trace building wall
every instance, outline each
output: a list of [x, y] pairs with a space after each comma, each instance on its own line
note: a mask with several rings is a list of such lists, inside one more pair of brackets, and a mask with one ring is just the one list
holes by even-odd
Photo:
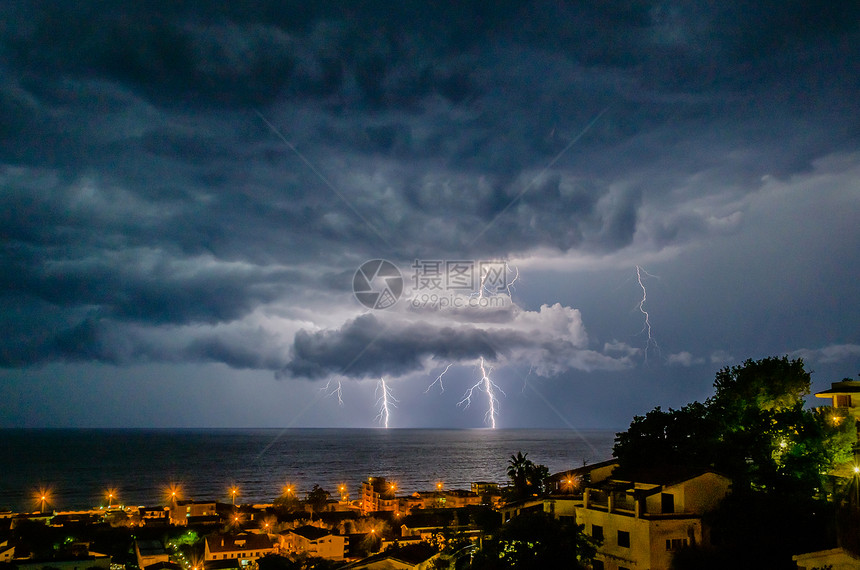
[[175, 525], [186, 525], [189, 517], [210, 516], [217, 514], [215, 503], [179, 503], [171, 506], [169, 510], [171, 523]]
[[390, 483], [381, 477], [379, 478], [370, 478], [369, 481], [363, 482], [361, 488], [361, 510], [362, 514], [378, 511], [388, 511], [399, 512], [400, 508], [400, 503], [399, 499], [395, 497], [394, 492], [390, 490]]
[[338, 535], [328, 535], [315, 540], [310, 540], [303, 536], [293, 533], [289, 534], [290, 547], [297, 552], [305, 552], [312, 556], [322, 557], [331, 560], [343, 560], [346, 549], [347, 541], [346, 537]]
[[712, 510], [729, 492], [731, 483], [729, 479], [714, 473], [706, 473], [688, 481], [683, 485], [682, 502], [687, 512], [702, 513]]
[[207, 537], [205, 541], [204, 554], [204, 560], [249, 559], [255, 561], [264, 556], [275, 552], [274, 546], [269, 547], [247, 548], [233, 548], [221, 550], [216, 544], [216, 548], [210, 548], [210, 540], [217, 541], [222, 540], [218, 537]]
[[797, 565], [798, 570], [813, 570], [827, 567], [833, 570], [853, 570], [860, 567], [860, 558], [856, 557], [840, 548], [837, 548], [828, 550], [810, 553], [795, 555], [793, 558]]
[[[702, 542], [701, 521], [697, 518], [677, 518], [643, 519], [595, 509], [578, 509], [576, 522], [585, 526], [584, 531], [594, 537], [595, 524], [602, 528], [603, 543], [598, 549], [598, 559], [603, 561], [606, 570], [615, 570], [619, 568], [661, 570], [670, 568], [672, 556], [676, 548], [682, 546], [684, 539], [689, 544]], [[622, 546], [619, 542], [619, 531], [628, 533], [629, 546]], [[668, 551], [666, 540], [670, 540]]]

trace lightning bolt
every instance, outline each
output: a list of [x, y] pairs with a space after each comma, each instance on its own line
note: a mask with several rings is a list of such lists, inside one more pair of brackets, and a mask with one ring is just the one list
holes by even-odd
[[[512, 288], [514, 284], [515, 284], [519, 277], [519, 272], [517, 267], [514, 267], [515, 274], [513, 279], [506, 285], [507, 292], [512, 301]], [[505, 263], [506, 269], [511, 272], [511, 268], [506, 261]]]
[[325, 386], [320, 389], [320, 391], [325, 393], [325, 395], [329, 397], [336, 396], [340, 407], [344, 406], [342, 395], [342, 385], [340, 380], [337, 380], [336, 388], [332, 386], [333, 378], [330, 378]]
[[477, 293], [478, 299], [483, 299], [484, 295], [485, 285], [486, 280], [489, 274], [489, 269], [481, 272], [479, 288], [477, 292], [473, 292], [469, 297], [474, 297]]
[[647, 338], [644, 355], [644, 359], [647, 364], [648, 353], [648, 349], [652, 347], [659, 348], [655, 340], [653, 339], [649, 313], [647, 311], [644, 307], [647, 297], [647, 292], [642, 280], [642, 274], [643, 274], [649, 277], [656, 277], [640, 267], [639, 265], [636, 265], [637, 280], [639, 285], [642, 290], [642, 298], [638, 306], [640, 311], [644, 316], [644, 324], [641, 333], [643, 332], [647, 334]]
[[504, 391], [490, 379], [489, 374], [485, 366], [483, 357], [480, 358], [481, 379], [466, 391], [463, 398], [457, 405], [463, 405], [466, 410], [471, 404], [475, 390], [482, 390], [487, 393], [488, 401], [488, 408], [483, 420], [490, 424], [491, 428], [496, 428], [496, 417], [499, 412], [499, 401], [495, 394], [496, 389], [503, 395], [505, 395]]
[[376, 393], [378, 397], [377, 404], [379, 407], [379, 412], [375, 418], [375, 420], [383, 424], [386, 429], [389, 428], [390, 410], [391, 407], [396, 407], [397, 399], [392, 396], [391, 391], [383, 377], [377, 383]]
[[429, 391], [434, 385], [438, 383], [440, 387], [440, 394], [444, 392], [444, 386], [442, 380], [443, 377], [454, 363], [449, 363], [443, 372], [437, 376], [437, 377], [427, 388], [424, 392], [426, 395]]
[[[491, 268], [487, 267], [485, 270], [481, 272], [479, 289], [475, 292], [471, 293], [470, 297], [475, 297], [476, 295], [479, 299], [483, 299], [485, 291], [487, 292], [488, 296], [493, 296], [497, 293], [486, 289], [486, 281], [489, 276]], [[508, 262], [504, 260], [506, 271], [514, 274], [513, 279], [505, 285], [508, 295], [508, 296], [512, 298], [512, 287], [519, 278], [519, 273], [518, 268], [515, 267], [512, 269]]]
[[528, 380], [532, 373], [534, 366], [530, 364], [529, 370], [525, 377], [523, 379], [523, 384], [522, 393], [525, 393], [526, 388], [529, 387]]

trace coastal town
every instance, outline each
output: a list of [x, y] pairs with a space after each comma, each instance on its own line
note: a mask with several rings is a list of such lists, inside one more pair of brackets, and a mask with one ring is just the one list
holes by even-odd
[[[126, 506], [112, 490], [105, 494], [106, 505], [90, 510], [54, 511], [47, 491], [35, 497], [35, 512], [0, 512], [0, 564], [7, 570], [200, 570], [379, 569], [502, 568], [546, 567], [549, 559], [565, 567], [616, 570], [701, 567], [702, 561], [733, 555], [731, 530], [751, 524], [775, 524], [773, 501], [814, 502], [823, 514], [783, 513], [803, 536], [796, 542], [778, 541], [762, 550], [775, 567], [852, 569], [858, 566], [860, 495], [856, 426], [860, 413], [860, 381], [845, 379], [814, 395], [831, 404], [803, 411], [801, 397], [809, 377], [799, 361], [771, 358], [723, 370], [714, 382], [718, 392], [705, 403], [665, 412], [658, 408], [634, 419], [628, 431], [617, 435], [614, 459], [552, 474], [521, 451], [510, 457], [507, 467], [508, 483], [473, 482], [470, 489], [449, 489], [440, 480], [432, 490], [400, 494], [395, 480], [373, 475], [362, 482], [354, 497], [346, 484], [331, 492], [316, 485], [302, 492], [288, 484], [271, 504], [244, 504], [239, 486], [225, 489], [229, 502], [184, 499], [180, 487], [167, 489], [163, 506]], [[757, 403], [742, 402], [745, 412], [765, 410], [766, 452], [776, 471], [768, 474], [762, 465], [737, 471], [719, 458], [700, 463], [686, 445], [706, 449], [699, 423], [715, 410], [724, 415], [730, 410], [722, 401], [752, 391], [759, 391]], [[829, 469], [803, 496], [796, 492], [805, 460], [814, 469]], [[719, 514], [737, 507], [750, 509], [743, 517], [721, 522]], [[760, 383], [775, 371], [783, 384]], [[754, 540], [767, 542], [764, 529], [753, 529]], [[552, 554], [540, 553], [542, 545], [562, 549]], [[817, 431], [803, 421], [821, 422]], [[831, 454], [817, 456], [816, 445]], [[764, 500], [764, 509], [749, 506]], [[744, 458], [756, 455], [751, 446]]]
[[[633, 421], [629, 430], [618, 435], [614, 459], [552, 474], [521, 451], [509, 457], [506, 482], [473, 482], [470, 489], [448, 489], [442, 480], [429, 490], [403, 495], [392, 477], [370, 476], [356, 490], [344, 485], [330, 491], [317, 486], [301, 491], [288, 484], [271, 504], [244, 504], [240, 486], [225, 487], [226, 501], [185, 499], [177, 486], [167, 491], [163, 506], [126, 506], [113, 490], [105, 494], [106, 505], [90, 510], [54, 511], [48, 494], [37, 495], [35, 512], [0, 512], [0, 567], [10, 570], [219, 570], [515, 568], [561, 567], [617, 570], [704, 567], [700, 560], [739, 555], [732, 547], [732, 529], [758, 524], [758, 516], [773, 516], [773, 501], [817, 501], [818, 511], [808, 517], [786, 510], [783, 514], [804, 538], [764, 549], [775, 561], [771, 568], [857, 568], [860, 539], [856, 424], [860, 414], [860, 381], [845, 379], [814, 395], [830, 404], [800, 412], [797, 398], [785, 398], [809, 378], [795, 360], [766, 359], [725, 370], [718, 378], [716, 395], [705, 403], [665, 412], [658, 408]], [[776, 471], [771, 473], [747, 460], [740, 471], [718, 460], [701, 462], [684, 445], [707, 449], [693, 417], [707, 418], [708, 407], [727, 415], [726, 400], [754, 388], [758, 378], [775, 369], [786, 379], [799, 370], [797, 386], [787, 383], [757, 400], [769, 424], [766, 452]], [[825, 440], [832, 452], [825, 474], [811, 488], [815, 496], [797, 495], [803, 462], [816, 457], [814, 446]], [[721, 522], [720, 514], [747, 507], [746, 515]], [[766, 530], [753, 529], [752, 539], [767, 543]], [[814, 431], [804, 418], [828, 428]], [[683, 422], [686, 431], [668, 447]], [[791, 410], [794, 424], [781, 425]], [[558, 553], [541, 552], [542, 542]], [[750, 505], [764, 500], [760, 511]], [[749, 567], [742, 560], [732, 567]], [[819, 458], [815, 470], [826, 464]]]

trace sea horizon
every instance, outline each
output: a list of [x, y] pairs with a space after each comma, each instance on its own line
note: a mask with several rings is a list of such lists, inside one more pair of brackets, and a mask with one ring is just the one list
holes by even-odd
[[180, 486], [182, 498], [230, 502], [229, 487], [234, 484], [240, 488], [239, 503], [271, 503], [286, 485], [294, 485], [300, 497], [316, 484], [331, 492], [346, 484], [352, 500], [356, 498], [360, 482], [371, 476], [384, 476], [397, 483], [399, 495], [432, 490], [439, 481], [448, 489], [469, 489], [473, 481], [505, 482], [507, 459], [520, 450], [555, 473], [610, 458], [615, 430], [521, 428], [179, 428], [103, 428], [0, 428], [3, 452], [0, 461], [0, 509], [34, 510], [33, 494], [40, 488], [50, 488], [56, 510], [105, 506], [106, 489], [115, 489], [122, 505], [162, 505], [168, 485]]

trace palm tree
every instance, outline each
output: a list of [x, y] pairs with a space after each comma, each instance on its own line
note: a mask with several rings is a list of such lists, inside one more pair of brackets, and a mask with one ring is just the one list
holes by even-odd
[[521, 497], [527, 495], [527, 487], [529, 483], [529, 477], [533, 471], [534, 465], [532, 461], [527, 459], [527, 455], [519, 451], [516, 455], [512, 455], [509, 461], [507, 472], [508, 477], [510, 478], [517, 497]]

